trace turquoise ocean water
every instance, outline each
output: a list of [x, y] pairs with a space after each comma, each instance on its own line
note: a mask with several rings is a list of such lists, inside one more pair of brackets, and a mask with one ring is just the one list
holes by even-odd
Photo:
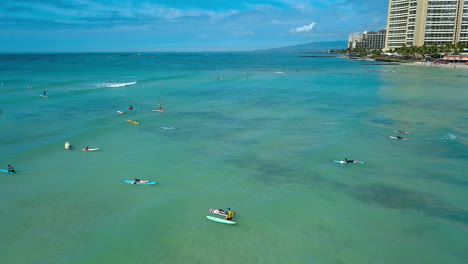
[[[468, 70], [386, 65], [328, 57], [305, 57], [301, 54], [237, 53], [157, 53], [136, 55], [132, 54], [0, 55], [0, 133], [0, 167], [14, 166], [18, 174], [0, 173], [0, 255], [3, 263], [359, 263], [466, 263], [468, 259], [468, 113]], [[237, 214], [234, 227], [206, 220], [209, 207], [220, 208], [231, 207]], [[137, 186], [125, 184], [121, 180], [135, 178], [159, 181], [156, 186]], [[410, 131], [405, 141], [389, 139], [397, 129]], [[364, 160], [365, 164], [336, 164], [333, 159]], [[159, 102], [167, 111], [163, 113], [152, 112]], [[95, 152], [79, 151], [86, 146], [101, 148]], [[161, 126], [175, 125], [178, 130], [161, 130]], [[75, 149], [65, 150], [63, 144], [70, 141]], [[129, 124], [126, 119], [139, 120], [140, 125]], [[118, 115], [117, 110], [127, 111], [127, 115]], [[40, 97], [45, 90], [49, 98]]]

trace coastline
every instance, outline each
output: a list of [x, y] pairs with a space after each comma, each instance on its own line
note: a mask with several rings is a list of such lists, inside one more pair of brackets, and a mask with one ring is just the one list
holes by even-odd
[[440, 63], [428, 62], [423, 62], [419, 61], [417, 62], [403, 62], [402, 65], [419, 66], [427, 67], [446, 68], [447, 68], [468, 69], [468, 64], [462, 63], [443, 63], [445, 64]]
[[420, 61], [408, 62], [400, 61], [371, 59], [369, 58], [360, 58], [362, 57], [351, 58], [345, 55], [341, 56], [337, 56], [336, 58], [342, 58], [356, 60], [364, 61], [368, 61], [385, 62], [397, 65], [419, 66], [427, 67], [446, 68], [464, 69], [468, 69], [468, 64], [462, 63], [454, 63], [450, 62], [446, 63], [426, 62]]

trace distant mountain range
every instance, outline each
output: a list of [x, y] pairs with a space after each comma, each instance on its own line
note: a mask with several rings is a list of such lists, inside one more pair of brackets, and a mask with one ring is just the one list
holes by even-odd
[[271, 52], [269, 51], [290, 52], [326, 52], [331, 49], [346, 49], [348, 44], [346, 40], [342, 40], [344, 41], [336, 41], [316, 42], [312, 42], [304, 44], [297, 45], [277, 48], [268, 49], [264, 50], [256, 50], [259, 51], [266, 51]]

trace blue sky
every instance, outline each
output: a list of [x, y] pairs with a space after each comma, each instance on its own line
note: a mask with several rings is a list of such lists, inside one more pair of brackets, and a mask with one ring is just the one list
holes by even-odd
[[386, 25], [388, 0], [200, 0], [30, 0], [0, 0], [0, 52], [61, 52], [108, 51], [112, 52], [135, 51], [218, 51], [251, 50], [280, 47], [317, 41], [346, 40], [349, 33], [383, 29]]

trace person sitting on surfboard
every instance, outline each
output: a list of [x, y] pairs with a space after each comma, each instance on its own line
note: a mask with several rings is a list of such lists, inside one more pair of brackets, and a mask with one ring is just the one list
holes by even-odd
[[83, 150], [88, 151], [89, 149], [89, 147], [88, 146]]
[[12, 173], [16, 172], [13, 167], [9, 164], [8, 165], [8, 172], [12, 172]]
[[128, 109], [132, 110], [133, 108], [133, 106], [131, 104], [130, 107]]
[[232, 219], [235, 215], [236, 214], [232, 211], [231, 210], [230, 208], [227, 208], [228, 211], [225, 219], [228, 220], [232, 220]]
[[158, 104], [159, 110], [162, 110], [162, 104], [160, 103]]

